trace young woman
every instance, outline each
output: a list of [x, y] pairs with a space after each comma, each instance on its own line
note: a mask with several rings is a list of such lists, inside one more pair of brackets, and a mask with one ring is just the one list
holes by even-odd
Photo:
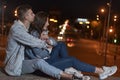
[[[43, 35], [42, 33], [45, 28], [46, 30], [49, 24], [49, 17], [46, 13], [41, 11], [36, 14], [35, 19], [33, 23], [32, 27], [30, 27], [30, 34], [32, 34], [32, 35], [45, 41], [47, 45], [46, 44], [46, 48], [41, 48], [41, 49], [29, 47], [26, 47], [25, 51], [26, 53], [26, 57], [27, 59], [31, 59], [38, 58], [37, 55], [38, 57], [43, 59], [47, 62], [53, 66], [54, 66], [62, 70], [65, 70], [67, 68], [72, 67], [79, 71], [86, 72], [90, 72], [97, 73], [99, 75], [100, 79], [104, 79], [108, 77], [109, 76], [113, 75], [117, 70], [117, 67], [116, 66], [106, 67], [105, 66], [101, 68], [97, 67], [94, 66], [80, 61], [80, 60], [77, 59], [68, 55], [67, 51], [66, 46], [63, 42], [57, 42], [57, 45], [55, 46], [50, 45], [50, 43], [49, 36], [47, 35]], [[40, 57], [44, 55], [45, 55], [44, 57]], [[51, 50], [53, 51], [49, 51], [49, 49]], [[46, 52], [43, 52], [44, 51]], [[39, 54], [41, 55], [38, 55]]]

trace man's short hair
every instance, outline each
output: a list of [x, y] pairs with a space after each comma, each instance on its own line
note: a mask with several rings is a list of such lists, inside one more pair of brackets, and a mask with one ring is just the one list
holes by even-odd
[[24, 20], [25, 14], [29, 9], [33, 9], [32, 8], [30, 5], [26, 4], [27, 5], [21, 5], [16, 8], [17, 14], [17, 19], [21, 20], [22, 22]]

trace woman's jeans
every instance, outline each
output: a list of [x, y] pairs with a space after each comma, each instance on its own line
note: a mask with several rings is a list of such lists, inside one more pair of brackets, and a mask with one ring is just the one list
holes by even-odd
[[45, 61], [52, 65], [60, 69], [64, 70], [65, 68], [72, 67], [78, 70], [85, 72], [95, 72], [95, 66], [93, 66], [89, 64], [82, 62], [79, 60], [73, 57], [68, 56], [68, 54], [66, 46], [64, 43], [65, 42], [58, 42], [58, 45], [54, 48], [53, 49], [51, 54], [51, 58], [50, 58]]

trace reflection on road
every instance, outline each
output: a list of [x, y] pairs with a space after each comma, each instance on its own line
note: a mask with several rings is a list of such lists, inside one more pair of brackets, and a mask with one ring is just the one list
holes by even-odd
[[74, 47], [76, 45], [73, 43], [67, 43], [67, 46], [70, 47]]

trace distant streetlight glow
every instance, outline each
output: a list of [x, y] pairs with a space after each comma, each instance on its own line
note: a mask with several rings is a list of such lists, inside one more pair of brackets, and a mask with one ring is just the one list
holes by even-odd
[[113, 29], [109, 29], [110, 34], [112, 31], [113, 33]]
[[99, 15], [96, 15], [96, 17], [99, 17]]
[[51, 17], [50, 21], [54, 21], [53, 17], [52, 19]]
[[87, 25], [87, 29], [91, 28], [89, 27], [91, 26]]
[[53, 21], [56, 23], [59, 21], [55, 20]]
[[99, 21], [99, 15], [96, 15], [96, 20]]
[[117, 43], [117, 39], [114, 39], [114, 43]]
[[86, 24], [90, 24], [89, 20], [88, 22], [87, 20]]
[[116, 14], [114, 17], [115, 18], [117, 18]]
[[53, 22], [57, 23], [58, 21], [58, 20], [51, 18], [50, 17], [50, 21]]
[[83, 24], [83, 22], [79, 22], [79, 24]]
[[105, 11], [105, 9], [101, 9], [101, 12], [104, 13]]
[[117, 21], [117, 15], [114, 15], [114, 21]]
[[17, 14], [17, 10], [14, 11], [14, 16], [18, 17], [16, 16], [19, 16]]
[[6, 8], [8, 6], [5, 5], [2, 7]]

